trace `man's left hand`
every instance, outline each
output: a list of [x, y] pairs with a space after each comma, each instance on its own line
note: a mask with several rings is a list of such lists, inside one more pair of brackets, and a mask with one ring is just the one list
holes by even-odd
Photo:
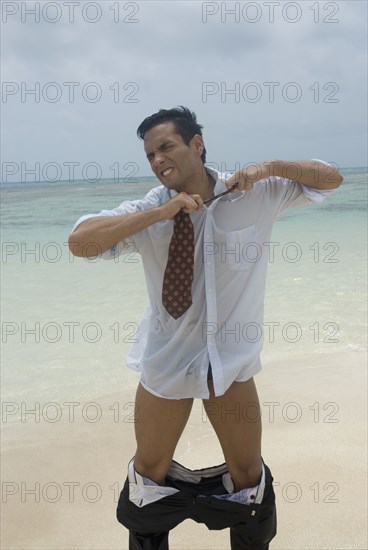
[[236, 183], [238, 183], [237, 187], [233, 190], [238, 191], [251, 190], [256, 182], [264, 179], [269, 177], [272, 173], [272, 161], [267, 161], [257, 164], [253, 164], [248, 167], [241, 170], [237, 172], [229, 179], [226, 182], [227, 187], [229, 188]]

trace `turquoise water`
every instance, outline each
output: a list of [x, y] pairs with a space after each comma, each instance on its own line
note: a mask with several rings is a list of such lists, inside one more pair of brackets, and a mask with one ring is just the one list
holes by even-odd
[[[8, 401], [45, 402], [60, 402], [87, 398], [136, 386], [139, 376], [125, 367], [125, 358], [147, 300], [143, 271], [139, 256], [124, 257], [115, 262], [98, 261], [93, 262], [71, 256], [66, 243], [73, 224], [81, 215], [115, 207], [124, 200], [141, 197], [158, 182], [153, 178], [145, 178], [138, 182], [115, 182], [107, 179], [94, 184], [83, 181], [74, 182], [6, 184], [1, 186], [2, 254], [2, 398]], [[342, 169], [345, 179], [338, 191], [323, 203], [286, 211], [275, 223], [272, 239], [265, 307], [265, 344], [262, 359], [272, 367], [272, 359], [292, 360], [294, 356], [309, 355], [312, 361], [320, 361], [324, 353], [340, 352], [348, 354], [366, 352], [367, 209], [367, 170], [363, 168]]]

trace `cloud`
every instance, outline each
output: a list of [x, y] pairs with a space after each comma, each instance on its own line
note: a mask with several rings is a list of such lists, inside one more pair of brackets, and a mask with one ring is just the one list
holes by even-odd
[[[364, 21], [367, 9], [365, 2], [353, 1], [314, 3], [308, 1], [275, 3], [273, 23], [267, 2], [251, 2], [107, 2], [96, 3], [101, 7], [101, 19], [94, 24], [83, 18], [82, 2], [76, 5], [73, 24], [65, 6], [59, 22], [51, 23], [41, 17], [38, 24], [28, 15], [23, 23], [20, 12], [10, 17], [3, 27], [3, 81], [17, 83], [20, 91], [3, 99], [4, 129], [8, 137], [2, 155], [26, 159], [70, 158], [78, 152], [81, 158], [99, 157], [108, 162], [124, 152], [124, 159], [144, 161], [135, 138], [135, 129], [143, 118], [159, 108], [185, 104], [197, 112], [199, 120], [205, 124], [214, 154], [230, 159], [244, 151], [240, 145], [246, 137], [252, 156], [262, 158], [277, 149], [291, 158], [299, 158], [307, 154], [308, 140], [313, 139], [313, 147], [344, 165], [358, 165], [367, 162], [364, 148], [366, 76]], [[37, 82], [40, 88], [39, 103], [28, 93], [22, 99], [21, 82], [27, 91]], [[49, 82], [56, 82], [61, 91], [60, 100], [53, 102], [48, 100], [56, 90]], [[67, 82], [77, 82], [72, 103]], [[89, 101], [96, 90], [102, 94], [98, 102]], [[298, 13], [291, 4], [299, 6], [301, 18], [292, 24]], [[93, 19], [93, 8], [87, 15]], [[24, 135], [33, 137], [24, 141]]]

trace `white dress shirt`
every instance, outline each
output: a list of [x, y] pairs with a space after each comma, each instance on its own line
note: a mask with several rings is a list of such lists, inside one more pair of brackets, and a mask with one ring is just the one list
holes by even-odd
[[[195, 260], [191, 307], [175, 321], [162, 306], [162, 285], [173, 228], [173, 220], [159, 221], [113, 246], [101, 255], [104, 259], [113, 259], [118, 255], [137, 251], [141, 254], [149, 298], [149, 303], [140, 322], [137, 336], [138, 342], [133, 344], [127, 358], [127, 366], [141, 373], [141, 383], [149, 391], [159, 397], [174, 399], [189, 398], [209, 399], [207, 380], [208, 367], [211, 362], [215, 396], [223, 395], [234, 381], [246, 381], [261, 370], [260, 354], [263, 346], [263, 321], [264, 299], [268, 253], [273, 223], [278, 215], [288, 207], [295, 207], [314, 202], [318, 203], [335, 190], [316, 190], [288, 179], [273, 176], [255, 183], [252, 190], [231, 193], [190, 214], [195, 233]], [[117, 208], [83, 216], [73, 225], [73, 232], [82, 221], [97, 216], [117, 216], [146, 210], [162, 205], [178, 193], [161, 185], [154, 188], [142, 199], [122, 202]], [[213, 193], [217, 194], [227, 189], [225, 181], [233, 175], [205, 168], [216, 181]]]

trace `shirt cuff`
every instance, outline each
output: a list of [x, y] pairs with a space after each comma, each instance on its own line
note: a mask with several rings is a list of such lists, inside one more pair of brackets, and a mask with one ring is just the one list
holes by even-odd
[[325, 199], [327, 197], [332, 193], [336, 191], [336, 189], [323, 189], [323, 190], [310, 187], [303, 184], [300, 184], [302, 188], [304, 195], [310, 200], [316, 203], [322, 203]]

